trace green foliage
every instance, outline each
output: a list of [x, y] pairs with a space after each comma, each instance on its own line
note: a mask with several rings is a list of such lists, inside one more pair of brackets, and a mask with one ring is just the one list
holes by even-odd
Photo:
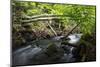
[[[61, 16], [62, 20], [60, 20], [56, 23], [60, 24], [58, 25], [64, 27], [64, 28], [68, 28], [67, 27], [72, 25], [70, 24], [74, 24], [81, 23], [80, 27], [79, 25], [80, 29], [79, 30], [85, 34], [90, 34], [94, 32], [95, 32], [95, 22], [96, 24], [95, 17], [95, 6], [78, 5], [63, 4], [55, 4], [51, 3], [53, 4], [45, 3], [30, 2], [14, 2], [13, 4], [13, 8], [15, 8], [14, 12], [16, 12], [15, 14], [17, 13], [16, 11], [20, 12], [20, 16], [24, 14], [30, 16], [38, 15], [43, 14], [47, 14], [62, 15], [66, 15], [66, 17], [62, 17]], [[18, 22], [20, 22], [19, 20]], [[60, 26], [59, 28], [61, 28]]]

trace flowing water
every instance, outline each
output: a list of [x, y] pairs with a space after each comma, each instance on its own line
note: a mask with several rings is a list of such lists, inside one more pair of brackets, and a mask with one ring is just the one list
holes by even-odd
[[[45, 50], [44, 50], [47, 46], [47, 44], [52, 43], [52, 42], [58, 45], [60, 45], [61, 44], [60, 39], [60, 37], [62, 38], [64, 36], [56, 37], [51, 40], [41, 40], [36, 42], [36, 45], [32, 46], [34, 45], [29, 45], [18, 49], [12, 53], [12, 57], [13, 61], [12, 59], [13, 65], [24, 65], [31, 64], [35, 64], [34, 61], [35, 63], [34, 58], [37, 57], [39, 58], [39, 56], [41, 60], [44, 61], [44, 59], [48, 60], [49, 56], [48, 58], [45, 54], [44, 52], [43, 54], [43, 50], [45, 53]], [[72, 52], [73, 51], [75, 47], [69, 46], [65, 45], [67, 46], [64, 46], [65, 48], [63, 55], [59, 56], [60, 57], [58, 61], [57, 59], [57, 62], [73, 62], [77, 59], [72, 56], [74, 56]], [[38, 61], [36, 60], [39, 65], [40, 60], [38, 58]], [[75, 36], [71, 35], [73, 36], [68, 36], [74, 38], [75, 40]], [[58, 52], [58, 55], [62, 54]], [[54, 40], [55, 38], [56, 40], [57, 41]], [[74, 39], [73, 41], [75, 41]], [[47, 59], [45, 58], [47, 57]], [[55, 60], [54, 62], [56, 62]]]

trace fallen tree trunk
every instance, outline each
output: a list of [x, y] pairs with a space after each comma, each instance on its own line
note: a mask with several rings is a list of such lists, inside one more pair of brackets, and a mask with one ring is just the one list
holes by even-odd
[[47, 23], [50, 28], [54, 34], [56, 37], [57, 35], [57, 33], [56, 32], [50, 24], [52, 21], [53, 20], [49, 20]]

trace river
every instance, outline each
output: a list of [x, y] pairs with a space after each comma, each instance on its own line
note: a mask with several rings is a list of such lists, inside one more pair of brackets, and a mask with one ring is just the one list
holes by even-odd
[[[18, 49], [14, 51], [13, 50], [12, 57], [12, 65], [16, 65], [14, 66], [19, 65], [28, 65], [32, 64], [30, 65], [34, 64], [32, 65], [37, 64], [41, 64], [56, 63], [60, 63], [71, 62], [75, 62], [77, 58], [74, 58], [74, 56], [72, 52], [74, 52], [72, 51], [76, 49], [76, 48], [72, 46], [65, 45], [64, 48], [65, 48], [64, 51], [62, 47], [60, 47], [61, 44], [60, 37], [64, 37], [62, 36], [58, 37], [56, 37], [51, 40], [45, 40], [47, 39], [36, 41], [34, 46], [34, 44], [31, 45], [31, 44], [24, 47]], [[55, 43], [57, 47], [56, 48], [58, 52], [53, 53], [51, 56], [46, 55], [45, 52], [48, 50], [45, 48], [49, 47], [46, 45], [50, 43]], [[75, 36], [73, 35], [68, 36], [71, 37], [75, 39]], [[55, 39], [58, 38], [60, 39]], [[73, 41], [75, 41], [74, 39]], [[77, 41], [77, 38], [76, 39]], [[53, 60], [54, 59], [56, 60]]]

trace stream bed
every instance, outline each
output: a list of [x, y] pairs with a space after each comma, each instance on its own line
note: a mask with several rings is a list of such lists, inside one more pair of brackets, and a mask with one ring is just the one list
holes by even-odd
[[[61, 42], [60, 38], [58, 36], [59, 39], [56, 40], [57, 37], [55, 37], [55, 38], [52, 39], [48, 39], [40, 40], [37, 41], [32, 44], [30, 44], [24, 47], [20, 48], [16, 50], [12, 53], [12, 65], [16, 66], [19, 65], [30, 65], [43, 64], [58, 63], [73, 62], [75, 62], [77, 58], [74, 57], [73, 51], [74, 51], [74, 53], [76, 48], [72, 46], [64, 45], [62, 48], [61, 43]], [[49, 47], [51, 48], [48, 48]]]

